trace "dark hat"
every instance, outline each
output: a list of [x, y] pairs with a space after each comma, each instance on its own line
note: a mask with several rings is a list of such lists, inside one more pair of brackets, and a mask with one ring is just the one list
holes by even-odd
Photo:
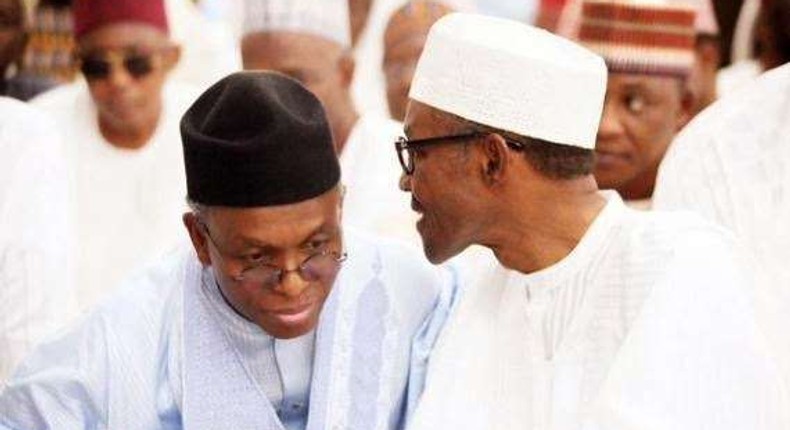
[[340, 179], [340, 169], [330, 130], [323, 107], [316, 97], [295, 80], [273, 72], [239, 72], [226, 77], [204, 92], [182, 118], [181, 127], [189, 199], [195, 202], [210, 206], [245, 207], [271, 206], [295, 203], [315, 198], [335, 187]]

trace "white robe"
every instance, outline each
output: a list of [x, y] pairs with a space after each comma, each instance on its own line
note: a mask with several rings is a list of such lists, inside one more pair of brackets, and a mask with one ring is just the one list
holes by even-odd
[[461, 296], [437, 340], [424, 335], [418, 351], [436, 346], [430, 359], [425, 390], [409, 427], [413, 429], [584, 430], [668, 429], [685, 430], [786, 429], [789, 424], [786, 393], [756, 323], [743, 266], [732, 240], [718, 229], [687, 215], [639, 212], [626, 208], [616, 193], [607, 193], [608, 203], [573, 252], [557, 264], [528, 276], [501, 268]]
[[790, 194], [790, 64], [765, 74], [751, 85], [710, 107], [685, 128], [672, 144], [660, 168], [654, 196], [654, 208], [662, 210], [691, 210], [734, 231], [761, 265], [762, 281], [760, 288], [762, 309], [761, 316], [778, 352], [783, 359], [786, 376], [790, 383], [790, 322], [787, 310], [790, 306]]
[[51, 119], [27, 105], [14, 100], [0, 97], [0, 388], [15, 366], [39, 340], [66, 323], [72, 311], [73, 286], [68, 255], [71, 238], [68, 220], [68, 180], [60, 138]]
[[57, 88], [36, 98], [32, 103], [50, 113], [58, 124], [63, 135], [72, 181], [72, 208], [76, 240], [71, 251], [76, 263], [76, 289], [78, 305], [82, 310], [88, 309], [138, 267], [170, 248], [184, 234], [180, 216], [185, 212], [186, 183], [179, 126], [181, 116], [198, 94], [192, 88], [174, 84], [165, 85], [163, 95], [163, 113], [155, 134], [145, 146], [138, 150], [126, 150], [114, 147], [103, 138], [99, 129], [96, 110], [84, 81]]
[[[229, 339], [201, 291], [203, 269], [191, 250], [177, 254], [133, 279], [111, 299], [100, 305], [86, 320], [55, 341], [43, 345], [25, 361], [0, 398], [0, 430], [71, 429], [195, 429], [282, 430], [282, 426], [262, 387]], [[368, 430], [400, 428], [408, 399], [409, 371], [412, 360], [410, 344], [415, 334], [435, 307], [440, 288], [455, 289], [453, 276], [414, 256], [414, 250], [375, 242], [350, 234], [346, 236], [347, 258], [321, 314], [317, 330], [307, 429], [351, 429]]]
[[397, 138], [403, 135], [402, 124], [381, 116], [371, 114], [361, 116], [353, 128], [342, 151], [340, 158], [342, 181], [346, 188], [346, 193], [343, 204], [343, 223], [375, 234], [408, 242], [416, 246], [422, 246], [415, 227], [417, 216], [410, 208], [410, 195], [400, 190], [398, 184], [402, 171], [394, 145]]

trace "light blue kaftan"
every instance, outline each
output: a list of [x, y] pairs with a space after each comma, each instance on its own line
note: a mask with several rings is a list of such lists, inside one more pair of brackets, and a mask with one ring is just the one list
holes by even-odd
[[[304, 365], [295, 364], [296, 371], [281, 368], [267, 381], [265, 368], [249, 368], [253, 361], [245, 357], [257, 343], [241, 346], [228, 331], [225, 317], [212, 310], [211, 290], [202, 287], [206, 274], [192, 251], [183, 250], [135, 278], [81, 322], [56, 339], [40, 346], [20, 367], [0, 397], [0, 429], [27, 430], [50, 429], [190, 429], [284, 430], [283, 421], [298, 427], [299, 413], [294, 422], [281, 407], [289, 401], [289, 383], [298, 399]], [[314, 355], [302, 363], [310, 363], [309, 402], [306, 413], [307, 430], [340, 428], [366, 430], [402, 428], [411, 395], [418, 396], [422, 381], [410, 380], [410, 374], [421, 375], [428, 356], [422, 351], [415, 358], [411, 347], [414, 336], [431, 316], [441, 292], [456, 289], [454, 274], [428, 265], [419, 251], [347, 233], [345, 244], [349, 255], [328, 298], [315, 331]], [[264, 335], [258, 338], [262, 356], [271, 352]], [[290, 357], [311, 349], [297, 341]], [[272, 396], [280, 396], [280, 405], [272, 404]], [[279, 380], [283, 387], [270, 387]], [[282, 358], [293, 366], [293, 358]]]

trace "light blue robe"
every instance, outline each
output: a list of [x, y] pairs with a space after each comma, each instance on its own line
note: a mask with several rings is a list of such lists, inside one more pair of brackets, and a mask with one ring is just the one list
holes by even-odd
[[[81, 322], [56, 339], [42, 345], [21, 365], [0, 398], [0, 429], [26, 430], [49, 429], [223, 429], [254, 430], [284, 428], [260, 384], [254, 379], [199, 295], [202, 268], [191, 250], [180, 252], [135, 278]], [[410, 378], [409, 374], [421, 375], [428, 356], [423, 353], [412, 355], [412, 338], [430, 318], [441, 291], [455, 290], [455, 275], [427, 264], [418, 250], [374, 242], [349, 233], [346, 238], [348, 256], [322, 312], [317, 330], [307, 429], [395, 429], [403, 426], [411, 395], [418, 396], [422, 381]]]

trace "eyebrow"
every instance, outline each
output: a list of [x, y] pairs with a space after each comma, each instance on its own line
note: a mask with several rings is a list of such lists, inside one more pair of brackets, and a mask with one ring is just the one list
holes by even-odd
[[[268, 251], [273, 251], [281, 249], [283, 248], [281, 247], [256, 238], [242, 236], [240, 239], [244, 244], [245, 247], [253, 247]], [[322, 224], [309, 232], [299, 243], [299, 245], [303, 245], [317, 235], [324, 233], [330, 234], [333, 232], [329, 231], [326, 224]]]

